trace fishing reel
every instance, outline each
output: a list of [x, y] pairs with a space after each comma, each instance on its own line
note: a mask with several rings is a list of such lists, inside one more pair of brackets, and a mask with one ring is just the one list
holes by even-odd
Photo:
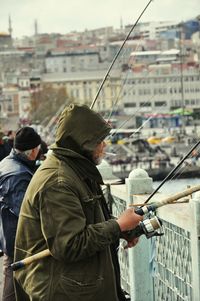
[[153, 215], [153, 216], [145, 218], [143, 221], [141, 221], [135, 229], [128, 231], [127, 231], [123, 233], [124, 237], [128, 240], [133, 240], [131, 239], [139, 237], [144, 234], [146, 237], [148, 239], [154, 236], [161, 236], [165, 233], [158, 232], [157, 230], [162, 228], [162, 223], [160, 219], [157, 216]]

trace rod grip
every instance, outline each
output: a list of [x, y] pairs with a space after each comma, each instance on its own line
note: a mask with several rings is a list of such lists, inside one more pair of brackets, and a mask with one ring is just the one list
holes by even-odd
[[156, 210], [158, 206], [154, 203], [154, 204], [142, 206], [143, 207], [139, 207], [134, 210], [136, 214], [140, 215], [141, 216], [145, 215], [146, 214], [151, 211], [153, 212], [156, 211]]
[[35, 261], [39, 260], [43, 258], [51, 255], [50, 251], [48, 250], [50, 249], [46, 249], [42, 251], [29, 257], [25, 257], [27, 258], [20, 260], [22, 261], [15, 262], [11, 264], [11, 269], [12, 267], [13, 271], [15, 271], [24, 267], [27, 265], [28, 265]]
[[19, 262], [15, 262], [10, 265], [13, 271], [15, 271], [24, 267], [25, 265], [23, 261], [17, 261]]

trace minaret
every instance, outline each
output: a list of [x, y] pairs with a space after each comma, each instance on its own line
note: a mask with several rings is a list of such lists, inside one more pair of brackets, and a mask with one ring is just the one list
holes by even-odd
[[120, 29], [123, 30], [123, 20], [121, 15], [120, 20]]
[[35, 20], [34, 25], [34, 33], [36, 37], [38, 34], [38, 25], [37, 20]]
[[10, 14], [9, 17], [9, 24], [8, 31], [11, 37], [12, 37], [12, 24]]

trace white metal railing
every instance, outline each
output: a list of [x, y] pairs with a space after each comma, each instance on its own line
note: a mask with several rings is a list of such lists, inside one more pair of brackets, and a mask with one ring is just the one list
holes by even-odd
[[[160, 237], [154, 237], [148, 240], [143, 234], [140, 238], [140, 243], [135, 247], [125, 251], [122, 245], [119, 250], [119, 255], [121, 270], [121, 280], [123, 288], [129, 293], [132, 301], [200, 301], [200, 205], [200, 196], [195, 196], [189, 203], [183, 204], [176, 204], [160, 207], [157, 211], [157, 216], [163, 221], [163, 229], [164, 235]], [[131, 183], [127, 181], [125, 185], [114, 185], [109, 188], [113, 199], [112, 206], [113, 215], [117, 217], [131, 203], [142, 203], [149, 196], [144, 194], [138, 195], [130, 195], [130, 187]], [[168, 196], [158, 193], [154, 197], [154, 201], [158, 201]]]

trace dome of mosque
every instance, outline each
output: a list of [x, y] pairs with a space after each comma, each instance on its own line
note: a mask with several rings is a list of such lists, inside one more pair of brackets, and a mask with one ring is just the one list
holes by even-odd
[[1, 31], [0, 32], [0, 36], [4, 36], [3, 37], [9, 36], [9, 33]]

